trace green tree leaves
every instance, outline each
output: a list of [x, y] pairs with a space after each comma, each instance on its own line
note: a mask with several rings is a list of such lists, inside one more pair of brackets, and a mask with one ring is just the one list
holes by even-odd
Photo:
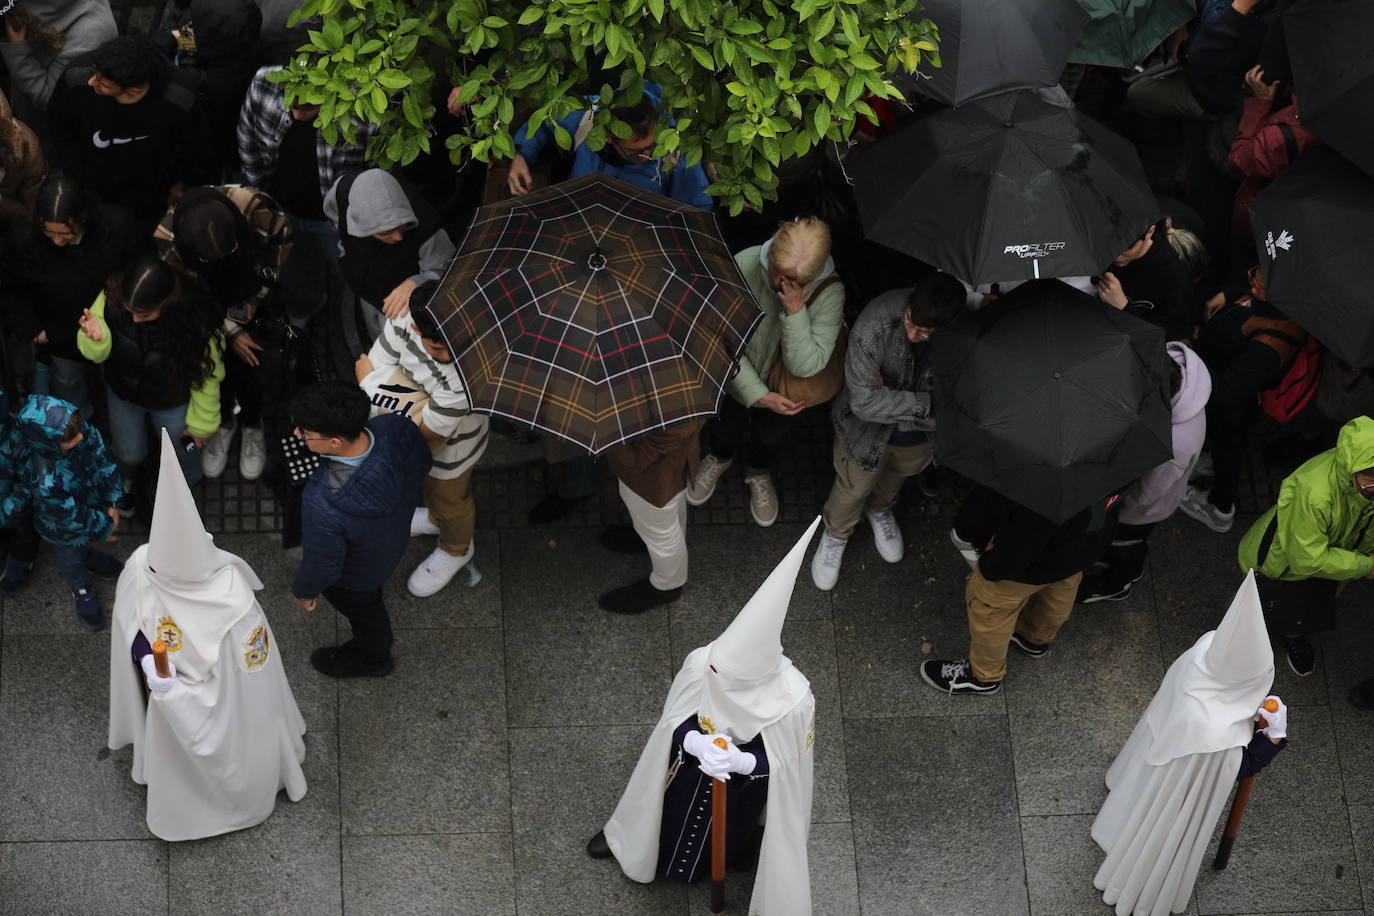
[[[734, 213], [776, 196], [776, 166], [827, 141], [843, 142], [854, 132], [856, 114], [872, 115], [863, 96], [898, 97], [887, 75], [915, 68], [924, 58], [939, 64], [936, 26], [908, 15], [918, 9], [917, 0], [514, 0], [304, 0], [301, 16], [322, 16], [322, 25], [275, 80], [286, 84], [287, 100], [322, 105], [318, 120], [330, 141], [356, 139], [359, 121], [380, 127], [369, 143], [368, 158], [382, 167], [409, 162], [429, 147], [435, 101], [455, 85], [467, 107], [467, 129], [445, 142], [454, 163], [511, 157], [518, 116], [540, 127], [585, 106], [579, 95], [601, 92], [601, 105], [586, 143], [594, 149], [627, 131], [608, 109], [637, 102], [645, 80], [663, 89], [656, 153], [689, 165], [706, 160], [715, 180], [709, 191]], [[573, 137], [560, 128], [555, 139], [566, 148]]]

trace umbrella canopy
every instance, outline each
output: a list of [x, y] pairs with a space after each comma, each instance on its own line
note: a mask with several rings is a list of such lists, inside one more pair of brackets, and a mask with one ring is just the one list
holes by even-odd
[[715, 215], [595, 173], [479, 209], [458, 253], [429, 307], [446, 335], [474, 409], [531, 425], [580, 445], [595, 454], [647, 431], [716, 413], [722, 391], [762, 313], [718, 231]]
[[931, 339], [934, 377], [938, 462], [1059, 523], [1172, 457], [1171, 416], [1164, 331], [1055, 280], [1026, 283], [977, 312], [970, 313]]
[[1299, 100], [1302, 123], [1370, 175], [1374, 175], [1374, 40], [1374, 9], [1367, 0], [1300, 0], [1283, 9], [1279, 17], [1293, 72], [1294, 90]]
[[918, 13], [907, 14], [913, 18], [929, 18], [939, 27], [941, 67], [933, 68], [929, 79], [921, 81], [917, 89], [928, 96], [953, 107], [978, 98], [1020, 88], [1050, 87], [1058, 84], [1069, 54], [1090, 18], [1076, 0], [926, 0]]
[[1374, 180], [1331, 149], [1317, 147], [1307, 151], [1249, 205], [1260, 265], [1265, 277], [1266, 298], [1346, 362], [1357, 367], [1374, 368], [1374, 314], [1370, 291], [1374, 289]]
[[1122, 68], [1132, 68], [1147, 56], [1179, 26], [1187, 22], [1198, 13], [1194, 0], [1079, 0], [1092, 19], [1070, 55], [1072, 62]]
[[853, 170], [856, 196], [867, 237], [927, 262], [971, 284], [1095, 274], [1137, 239], [1161, 215], [1133, 146], [1110, 129], [1077, 111], [1051, 105], [1030, 92], [1020, 91], [982, 99], [928, 118], [895, 133], [864, 153]]

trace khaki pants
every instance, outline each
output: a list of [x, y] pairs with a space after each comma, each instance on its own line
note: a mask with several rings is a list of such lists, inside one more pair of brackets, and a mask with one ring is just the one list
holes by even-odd
[[438, 546], [450, 555], [461, 556], [467, 553], [472, 541], [475, 527], [476, 511], [471, 489], [472, 467], [457, 477], [444, 479], [427, 476], [423, 483], [423, 496], [425, 504], [429, 511], [429, 520], [439, 528]]
[[837, 438], [833, 447], [834, 482], [822, 512], [826, 531], [833, 537], [844, 540], [851, 536], [860, 519], [866, 506], [876, 512], [890, 511], [896, 502], [902, 486], [906, 479], [919, 473], [931, 464], [933, 448], [932, 441], [913, 446], [887, 446], [878, 468], [867, 472], [848, 453]]
[[688, 554], [685, 533], [687, 514], [686, 491], [679, 492], [664, 507], [657, 507], [640, 497], [622, 482], [618, 482], [619, 493], [630, 514], [634, 529], [648, 548], [652, 569], [649, 581], [654, 588], [665, 591], [685, 586], [688, 576]]
[[987, 682], [1001, 681], [1005, 675], [1008, 646], [1014, 631], [1027, 640], [1039, 644], [1052, 642], [1061, 626], [1070, 616], [1082, 574], [1078, 573], [1054, 583], [1034, 585], [1009, 581], [990, 582], [976, 569], [971, 573], [966, 586], [966, 601], [970, 636], [969, 659], [974, 678]]

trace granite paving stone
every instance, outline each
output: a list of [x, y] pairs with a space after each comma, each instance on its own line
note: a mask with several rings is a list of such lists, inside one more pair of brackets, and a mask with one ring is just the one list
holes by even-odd
[[1071, 617], [1061, 629], [1047, 657], [1032, 660], [1012, 648], [1004, 690], [1014, 755], [1020, 814], [1084, 814], [1096, 811], [1107, 794], [1102, 779], [1154, 694], [1164, 670], [1158, 655], [1149, 649], [1158, 643], [1153, 613], [1125, 608], [1139, 599], [1133, 594], [1130, 602], [1103, 602], [1076, 606]]
[[932, 689], [920, 679], [919, 666], [926, 658], [958, 658], [967, 655], [968, 633], [963, 589], [969, 570], [947, 539], [947, 527], [926, 524], [918, 526], [924, 538], [924, 549], [910, 551], [899, 564], [890, 564], [880, 561], [845, 566], [833, 594], [838, 660], [843, 708], [845, 718], [923, 715], [944, 716], [1001, 716], [1006, 711], [1003, 695], [950, 698]]
[[160, 840], [0, 843], [0, 916], [166, 916], [181, 911], [169, 909], [166, 847]]
[[[810, 525], [809, 521], [802, 523], [780, 522], [766, 529], [753, 525], [688, 528], [690, 574], [688, 586], [673, 610], [674, 620], [689, 618], [708, 621], [722, 630], [753, 593], [747, 584], [752, 581], [759, 587]], [[818, 533], [811, 539], [787, 615], [792, 621], [831, 617], [830, 597], [811, 585], [809, 570], [812, 553], [820, 538]], [[721, 569], [730, 569], [730, 576], [717, 575]]]
[[1343, 608], [1338, 614], [1339, 622], [1336, 630], [1324, 634], [1321, 640], [1322, 656], [1325, 663], [1331, 715], [1335, 730], [1342, 781], [1348, 804], [1361, 806], [1374, 804], [1374, 771], [1368, 765], [1369, 748], [1374, 747], [1374, 711], [1357, 709], [1349, 702], [1348, 693], [1354, 685], [1374, 676], [1374, 656], [1370, 650], [1374, 643], [1374, 607], [1363, 605]]
[[345, 681], [340, 685], [341, 719], [339, 732], [343, 833], [347, 835], [418, 833], [493, 832], [509, 830], [509, 798], [501, 641], [499, 632], [488, 629], [402, 631], [404, 647], [398, 643], [396, 670], [387, 678]]
[[294, 804], [280, 791], [272, 816], [254, 828], [196, 841], [168, 844], [170, 893], [173, 914], [188, 916], [327, 916], [340, 911], [338, 740], [333, 732], [323, 735], [307, 733], [304, 769], [307, 781], [307, 794]]
[[370, 916], [384, 913], [388, 916], [516, 916], [511, 841], [509, 833], [463, 833], [408, 836], [344, 837], [343, 860], [344, 915], [349, 916]]
[[656, 722], [674, 670], [670, 662], [668, 635], [670, 608], [661, 606], [636, 616], [605, 613], [595, 604], [598, 593], [648, 575], [648, 558], [609, 553], [594, 542], [595, 531], [546, 529], [506, 531], [502, 535], [502, 545], [509, 724], [515, 726]]
[[864, 762], [850, 770], [850, 794], [860, 902], [865, 916], [908, 916], [912, 914], [1021, 914], [1029, 911], [1009, 738], [1005, 720], [989, 716], [928, 716], [846, 721], [847, 757]]
[[108, 722], [109, 635], [84, 633], [78, 637], [56, 641], [36, 636], [6, 636], [0, 651], [0, 771], [0, 840], [40, 840], [149, 839], [144, 819], [145, 789], [130, 780], [131, 750], [107, 751]]
[[585, 842], [602, 827], [615, 808], [652, 728], [646, 726], [609, 725], [591, 730], [570, 727], [510, 728], [513, 834], [518, 912], [547, 916], [581, 916], [588, 913], [646, 916], [688, 916], [687, 887], [680, 883], [664, 881], [643, 885], [626, 878], [613, 859], [595, 861], [585, 855]]

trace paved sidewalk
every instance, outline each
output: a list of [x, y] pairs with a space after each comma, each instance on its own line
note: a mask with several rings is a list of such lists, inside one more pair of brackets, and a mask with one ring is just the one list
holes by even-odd
[[[271, 534], [222, 533], [218, 543], [248, 559], [267, 585], [259, 596], [271, 619], [308, 726], [307, 796], [253, 829], [201, 842], [167, 844], [150, 837], [143, 823], [143, 790], [128, 779], [130, 752], [104, 752], [109, 636], [81, 630], [59, 577], [46, 554], [29, 592], [0, 606], [0, 916], [254, 914], [389, 916], [396, 914], [683, 914], [708, 912], [706, 888], [629, 883], [611, 863], [586, 859], [581, 847], [615, 805], [681, 659], [720, 631], [801, 531], [825, 491], [784, 480], [785, 520], [769, 529], [698, 513], [689, 534], [693, 575], [681, 602], [639, 617], [615, 618], [595, 608], [597, 592], [643, 574], [644, 562], [600, 550], [591, 518], [547, 530], [513, 526], [479, 529], [476, 558], [482, 581], [423, 601], [404, 594], [404, 575], [432, 546], [417, 539], [388, 595], [397, 627], [397, 672], [383, 681], [335, 683], [309, 669], [309, 651], [338, 637], [342, 620], [326, 607], [309, 616], [290, 602], [286, 588], [296, 564]], [[1045, 660], [1015, 656], [1000, 696], [947, 698], [921, 684], [915, 668], [926, 652], [946, 656], [964, 651], [963, 565], [946, 540], [941, 511], [912, 488], [902, 509], [908, 556], [894, 566], [878, 558], [866, 528], [856, 534], [834, 593], [818, 593], [803, 570], [783, 643], [819, 699], [811, 881], [818, 915], [1110, 914], [1090, 884], [1100, 856], [1087, 831], [1105, 792], [1101, 778], [1171, 660], [1220, 619], [1239, 580], [1232, 557], [1245, 520], [1225, 536], [1178, 518], [1158, 532], [1148, 574], [1126, 602], [1079, 607]], [[1190, 914], [1374, 913], [1374, 774], [1365, 759], [1374, 745], [1374, 717], [1348, 707], [1344, 691], [1374, 670], [1374, 588], [1355, 582], [1346, 592], [1339, 630], [1321, 640], [1316, 675], [1296, 679], [1280, 657], [1275, 690], [1290, 704], [1291, 746], [1261, 778], [1229, 870], [1201, 874]], [[528, 500], [497, 506], [505, 485], [492, 478], [480, 518], [511, 520]], [[744, 913], [751, 875], [731, 878], [732, 913]], [[603, 499], [595, 522], [611, 518], [614, 502]]]

